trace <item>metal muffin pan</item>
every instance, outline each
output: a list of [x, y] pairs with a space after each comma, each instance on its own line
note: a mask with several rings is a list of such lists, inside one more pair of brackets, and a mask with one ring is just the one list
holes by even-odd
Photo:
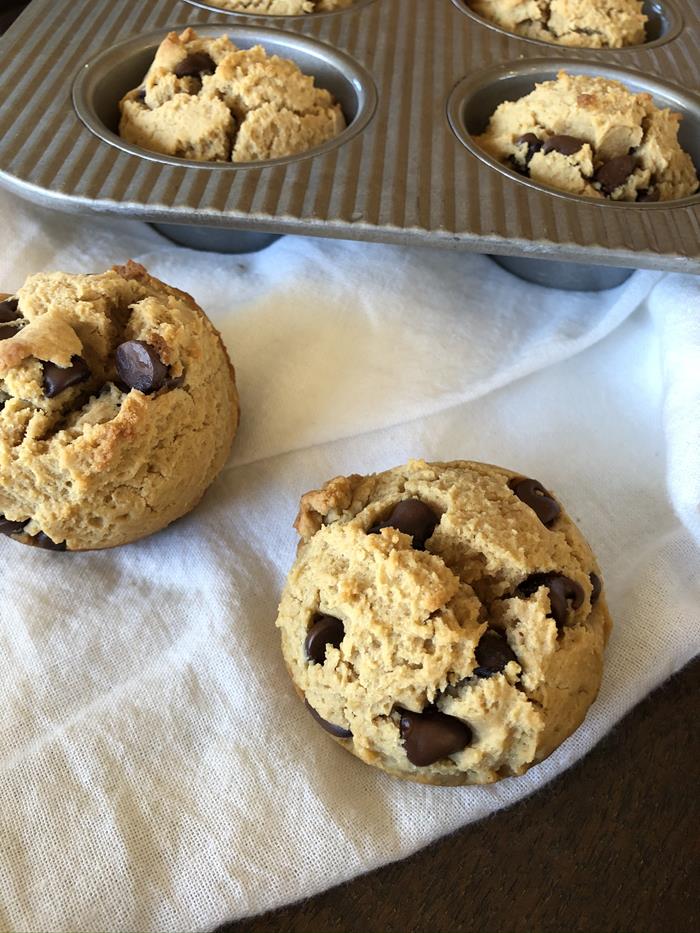
[[[629, 46], [614, 50], [608, 50], [617, 53], [643, 48], [647, 49], [669, 41], [677, 36], [683, 27], [683, 19], [674, 0], [643, 0], [643, 13], [647, 16], [646, 31], [646, 40], [643, 45]], [[481, 25], [492, 29], [504, 35], [534, 43], [547, 48], [562, 48], [549, 41], [520, 36], [516, 33], [506, 30], [478, 14], [471, 7], [470, 0], [451, 0], [461, 11]], [[567, 47], [570, 52], [581, 53], [585, 56], [590, 49], [574, 47]]]
[[[626, 268], [644, 267], [700, 273], [700, 206], [697, 202], [657, 204], [651, 209], [562, 197], [547, 189], [526, 184], [469, 149], [455, 134], [448, 118], [448, 100], [463, 80], [500, 65], [505, 72], [543, 56], [543, 44], [505, 35], [465, 14], [453, 0], [374, 0], [337, 13], [288, 18], [212, 12], [179, 0], [34, 0], [1, 41], [6, 92], [0, 106], [0, 183], [40, 204], [78, 213], [98, 212], [218, 232], [234, 229], [278, 234], [293, 233], [443, 247], [460, 250]], [[290, 42], [306, 36], [343, 55], [369, 76], [377, 91], [375, 115], [339, 144], [289, 160], [214, 168], [209, 164], [161, 160], [89, 130], [72, 105], [71, 87], [79, 74], [109, 60], [111, 53], [186, 24], [233, 35], [245, 19], [247, 27], [263, 37], [266, 28], [282, 24]], [[700, 85], [700, 13], [694, 0], [674, 0], [684, 22], [674, 39], [633, 49], [580, 51], [546, 44], [549, 68], [570, 60], [605, 73], [620, 66], [693, 99]], [[106, 133], [114, 133], [116, 98], [110, 105], [96, 101]], [[135, 59], [126, 71], [138, 82]]]

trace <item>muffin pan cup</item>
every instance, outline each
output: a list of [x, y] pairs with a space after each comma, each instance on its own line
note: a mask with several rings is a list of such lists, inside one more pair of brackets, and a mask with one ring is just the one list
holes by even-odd
[[[494, 67], [492, 100], [495, 108], [507, 74], [545, 59], [549, 73], [567, 63], [604, 74], [626, 71], [635, 76], [635, 89], [656, 84], [690, 114], [681, 134], [689, 149], [696, 146], [695, 110], [700, 84], [700, 11], [693, 0], [652, 0], [656, 8], [668, 12], [666, 33], [645, 46], [620, 50], [578, 50], [511, 37], [467, 15], [457, 0], [373, 0], [340, 12], [293, 17], [252, 16], [205, 9], [184, 0], [35, 0], [1, 40], [6, 92], [0, 104], [0, 183], [36, 203], [78, 213], [105, 213], [152, 222], [179, 242], [195, 227], [197, 246], [220, 249], [223, 231], [290, 233], [431, 246], [553, 262], [544, 268], [547, 284], [571, 283], [571, 263], [627, 270], [640, 267], [700, 273], [700, 197], [651, 205], [615, 204], [571, 197], [528, 183], [469, 147], [467, 137], [476, 131], [465, 98], [454, 112], [456, 94]], [[351, 124], [341, 138], [294, 158], [247, 164], [195, 163], [157, 155], [130, 146], [116, 136], [117, 102], [126, 90], [139, 84], [157, 42], [170, 30], [188, 25], [209, 35], [229, 34], [234, 42], [259, 41], [271, 51], [293, 58], [338, 96]], [[489, 94], [482, 89], [469, 105], [482, 107]]]

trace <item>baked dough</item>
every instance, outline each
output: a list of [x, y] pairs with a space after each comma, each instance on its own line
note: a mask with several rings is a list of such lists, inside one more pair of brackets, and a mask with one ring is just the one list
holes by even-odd
[[226, 10], [249, 13], [259, 15], [296, 15], [347, 9], [353, 4], [355, 0], [207, 0], [210, 4]]
[[199, 161], [247, 162], [271, 159], [305, 152], [338, 135], [346, 126], [342, 110], [328, 91], [315, 86], [313, 77], [304, 75], [294, 62], [267, 53], [260, 45], [239, 51], [226, 35], [214, 39], [198, 37], [195, 31], [189, 28], [179, 35], [172, 31], [160, 45], [141, 87], [128, 92], [120, 103], [121, 116], [119, 134], [128, 142], [158, 153]]
[[132, 262], [96, 275], [45, 273], [30, 276], [15, 296], [1, 306], [10, 322], [0, 326], [0, 530], [25, 543], [60, 550], [105, 548], [129, 542], [159, 530], [192, 509], [223, 466], [237, 428], [239, 409], [234, 373], [219, 335], [191, 297], [151, 277], [142, 266]]
[[643, 5], [642, 0], [471, 0], [470, 5], [475, 12], [506, 30], [531, 38], [574, 47], [605, 48], [617, 48], [644, 43], [647, 18], [642, 11]]
[[531, 93], [517, 100], [503, 102], [491, 116], [486, 132], [474, 140], [493, 157], [533, 180], [575, 195], [629, 201], [666, 201], [690, 196], [698, 190], [698, 176], [690, 156], [681, 149], [677, 138], [681, 115], [655, 106], [649, 93], [633, 93], [621, 83], [607, 78], [584, 75], [573, 76], [561, 71], [555, 80], [539, 83]]
[[549, 754], [581, 723], [600, 686], [605, 644], [611, 624], [601, 586], [599, 568], [585, 540], [555, 499], [537, 483], [505, 469], [473, 462], [411, 463], [376, 475], [338, 477], [303, 497], [296, 525], [300, 539], [297, 559], [289, 574], [277, 616], [284, 657], [297, 690], [318, 722], [357, 757], [398, 777], [434, 784], [482, 784], [522, 773]]

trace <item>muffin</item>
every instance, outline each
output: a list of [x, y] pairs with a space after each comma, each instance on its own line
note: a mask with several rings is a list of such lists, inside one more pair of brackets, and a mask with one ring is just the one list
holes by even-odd
[[470, 6], [475, 12], [504, 29], [529, 38], [547, 41], [567, 46], [595, 48], [617, 48], [644, 43], [647, 18], [642, 11], [643, 0], [470, 0]]
[[267, 53], [260, 45], [239, 51], [226, 35], [216, 38], [201, 38], [189, 27], [179, 35], [172, 31], [161, 43], [141, 86], [127, 93], [121, 101], [119, 133], [127, 142], [158, 153], [197, 161], [234, 162], [252, 162], [277, 158], [305, 152], [337, 136], [346, 126], [342, 109], [329, 92], [315, 86], [313, 77], [305, 75], [294, 62]]
[[698, 176], [692, 159], [679, 145], [678, 134], [681, 115], [655, 106], [649, 93], [633, 93], [619, 81], [587, 75], [572, 76], [561, 70], [556, 79], [537, 84], [532, 92], [518, 100], [504, 102], [494, 111], [485, 132], [474, 141], [493, 157], [526, 177], [568, 193], [599, 199], [645, 202], [664, 201], [687, 197], [698, 191]]
[[397, 777], [438, 785], [483, 784], [521, 773], [550, 754], [582, 721], [600, 686], [604, 649], [611, 624], [603, 592], [600, 571], [588, 544], [552, 494], [536, 481], [506, 469], [468, 461], [437, 463], [413, 461], [377, 475], [337, 477], [302, 498], [296, 525], [300, 538], [296, 562], [289, 573], [277, 616], [284, 658], [295, 686], [316, 722], [359, 759]]
[[149, 535], [190, 511], [222, 468], [237, 430], [239, 411], [234, 372], [219, 335], [191, 297], [151, 277], [141, 265], [132, 262], [99, 274], [42, 273], [29, 277], [17, 294], [0, 302], [0, 531], [23, 543], [55, 550], [81, 550], [113, 547]]
[[347, 9], [353, 4], [355, 0], [207, 0], [210, 4], [226, 10], [261, 15], [296, 15]]

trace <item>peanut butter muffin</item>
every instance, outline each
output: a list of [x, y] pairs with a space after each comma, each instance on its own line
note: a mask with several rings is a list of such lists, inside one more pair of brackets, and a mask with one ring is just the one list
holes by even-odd
[[283, 654], [295, 686], [315, 721], [358, 758], [398, 777], [431, 784], [483, 784], [521, 773], [551, 753], [582, 721], [600, 686], [605, 643], [611, 626], [598, 566], [588, 544], [552, 494], [536, 481], [502, 468], [466, 461], [435, 463], [415, 461], [377, 475], [338, 477], [302, 497], [296, 524], [300, 537], [297, 559], [289, 574], [278, 615]]
[[573, 194], [600, 199], [646, 202], [671, 200], [690, 196], [698, 190], [698, 176], [691, 158], [680, 146], [677, 136], [682, 115], [655, 106], [649, 93], [633, 93], [619, 81], [586, 75], [573, 76], [561, 71], [555, 80], [537, 84], [531, 93], [518, 100], [504, 102], [494, 112], [484, 133], [474, 140], [494, 158], [533, 180]]
[[470, 6], [475, 12], [504, 29], [527, 37], [575, 47], [602, 48], [616, 48], [644, 43], [647, 18], [642, 11], [643, 5], [642, 0], [470, 0]]
[[213, 5], [226, 10], [261, 15], [298, 15], [347, 9], [353, 4], [355, 0], [207, 0]]
[[0, 531], [24, 543], [55, 550], [80, 550], [112, 547], [149, 535], [190, 511], [222, 468], [237, 429], [239, 411], [234, 372], [218, 333], [190, 296], [151, 277], [141, 265], [132, 262], [97, 275], [46, 273], [30, 276], [17, 294], [0, 302]]
[[121, 116], [119, 134], [128, 142], [158, 153], [199, 161], [247, 162], [271, 159], [305, 152], [338, 135], [346, 126], [342, 110], [328, 91], [315, 86], [313, 77], [304, 75], [294, 62], [267, 53], [260, 45], [239, 51], [226, 35], [214, 39], [198, 37], [195, 31], [189, 28], [179, 35], [172, 32], [162, 42], [141, 86], [127, 93], [120, 103]]

